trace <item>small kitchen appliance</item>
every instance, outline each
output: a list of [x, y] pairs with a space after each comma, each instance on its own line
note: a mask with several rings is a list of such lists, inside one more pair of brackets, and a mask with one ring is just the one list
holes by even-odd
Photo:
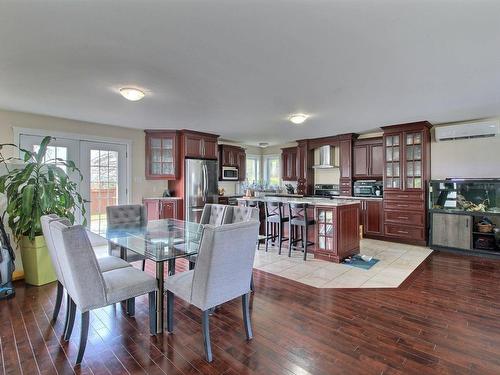
[[382, 181], [372, 180], [362, 180], [354, 182], [354, 196], [361, 197], [382, 197], [382, 192], [383, 186]]

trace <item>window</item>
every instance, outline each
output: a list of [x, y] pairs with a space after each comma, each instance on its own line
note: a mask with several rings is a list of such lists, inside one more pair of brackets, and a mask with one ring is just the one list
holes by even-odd
[[280, 184], [280, 155], [268, 155], [264, 157], [264, 182], [269, 186], [275, 186]]
[[[54, 164], [61, 169], [67, 173], [66, 166], [60, 162], [62, 161], [67, 161], [67, 152], [68, 148], [66, 147], [52, 146], [48, 145], [46, 153], [44, 159], [43, 157], [43, 162], [48, 162], [46, 163]], [[33, 150], [36, 154], [40, 148], [40, 144], [34, 144], [33, 146]]]
[[258, 155], [251, 155], [247, 154], [246, 159], [246, 173], [245, 180], [250, 184], [254, 184], [258, 183], [261, 179], [260, 176], [260, 156]]

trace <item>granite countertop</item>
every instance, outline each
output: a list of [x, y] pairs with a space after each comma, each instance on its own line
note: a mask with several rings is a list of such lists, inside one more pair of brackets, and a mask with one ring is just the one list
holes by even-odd
[[183, 198], [179, 197], [143, 197], [143, 199], [160, 200], [179, 200]]
[[365, 197], [360, 197], [340, 196], [336, 196], [335, 199], [348, 199], [353, 200], [351, 199], [358, 200], [375, 200], [379, 201], [383, 200], [383, 196], [376, 197], [372, 196], [368, 197], [364, 196]]
[[313, 206], [345, 206], [355, 204], [359, 204], [361, 201], [354, 199], [330, 199], [310, 197], [303, 198], [281, 197], [277, 197], [263, 197], [237, 198], [240, 200], [250, 199], [263, 202], [271, 202], [294, 203], [305, 203], [309, 204]]

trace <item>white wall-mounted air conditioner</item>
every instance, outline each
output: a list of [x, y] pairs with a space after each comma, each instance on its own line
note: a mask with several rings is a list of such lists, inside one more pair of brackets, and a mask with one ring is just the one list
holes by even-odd
[[437, 126], [435, 129], [435, 138], [437, 142], [442, 141], [477, 138], [484, 137], [492, 137], [498, 135], [500, 132], [500, 120], [492, 120], [490, 121], [482, 121], [441, 126]]

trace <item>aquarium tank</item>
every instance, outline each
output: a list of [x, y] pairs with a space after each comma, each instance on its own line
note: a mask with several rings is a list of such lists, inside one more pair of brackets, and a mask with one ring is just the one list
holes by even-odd
[[500, 212], [500, 179], [446, 179], [444, 180], [431, 180], [429, 184], [429, 208], [437, 210], [449, 210], [475, 212]]

